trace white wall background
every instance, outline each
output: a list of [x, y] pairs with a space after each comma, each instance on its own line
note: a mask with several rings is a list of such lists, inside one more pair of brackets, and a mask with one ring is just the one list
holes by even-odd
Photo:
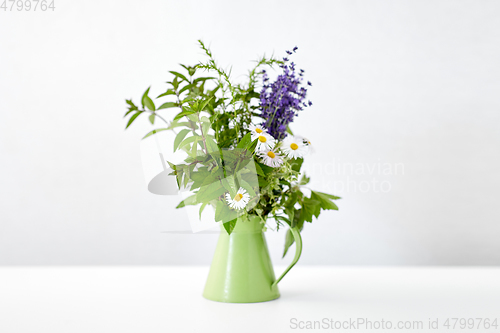
[[[305, 244], [301, 264], [434, 265], [500, 265], [500, 151], [500, 3], [496, 1], [171, 1], [77, 1], [55, 0], [55, 12], [0, 12], [0, 265], [46, 264], [209, 264], [218, 235], [212, 234], [167, 233], [163, 231], [189, 229], [184, 211], [174, 209], [178, 199], [151, 195], [145, 189], [138, 144], [148, 127], [145, 120], [124, 133], [125, 98], [138, 98], [151, 83], [155, 93], [163, 91], [168, 70], [175, 70], [178, 62], [193, 64], [203, 57], [195, 41], [200, 38], [209, 43], [221, 64], [234, 65], [235, 76], [241, 75], [262, 52], [280, 54], [286, 49], [300, 46], [296, 59], [314, 85], [309, 94], [315, 105], [302, 114], [293, 127], [295, 131], [310, 138], [317, 149], [306, 164], [313, 178], [312, 187], [341, 195], [340, 212], [326, 212], [303, 232]], [[274, 263], [288, 263], [280, 260], [284, 234], [267, 233]], [[397, 165], [404, 168], [387, 175], [377, 168]], [[365, 181], [385, 182], [385, 193]], [[363, 174], [349, 171], [349, 165], [363, 169]]]

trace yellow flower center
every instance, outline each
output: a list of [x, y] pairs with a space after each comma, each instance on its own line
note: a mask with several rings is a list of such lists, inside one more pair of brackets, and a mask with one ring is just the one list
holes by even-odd
[[238, 193], [234, 198], [235, 201], [239, 202], [243, 197], [244, 196], [240, 193]]
[[256, 127], [255, 131], [260, 134], [261, 133], [263, 132], [261, 129], [257, 128]]
[[258, 137], [259, 141], [263, 143], [267, 141], [267, 138], [264, 136], [260, 136]]
[[275, 158], [275, 153], [271, 151], [270, 151], [266, 154], [271, 158]]
[[291, 149], [293, 150], [297, 150], [299, 147], [296, 143], [292, 143], [290, 146]]

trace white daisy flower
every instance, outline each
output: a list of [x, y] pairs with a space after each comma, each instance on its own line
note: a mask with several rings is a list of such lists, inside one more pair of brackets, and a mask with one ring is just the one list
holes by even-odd
[[283, 162], [282, 156], [280, 154], [273, 150], [266, 150], [258, 153], [259, 156], [263, 159], [263, 163], [268, 166], [273, 167], [273, 168], [281, 166]]
[[301, 158], [307, 153], [308, 149], [308, 147], [304, 142], [303, 138], [295, 136], [296, 137], [288, 136], [284, 141], [282, 146], [281, 149], [289, 158]]
[[250, 199], [250, 195], [248, 194], [244, 188], [240, 187], [237, 193], [234, 198], [231, 198], [231, 195], [228, 193], [226, 193], [226, 199], [230, 207], [238, 210], [244, 208], [248, 203]]
[[260, 125], [258, 125], [250, 124], [249, 127], [250, 132], [252, 141], [258, 138], [260, 134], [265, 133], [267, 133], [266, 129]]
[[272, 136], [265, 132], [259, 134], [256, 138], [258, 140], [256, 149], [259, 151], [269, 150], [273, 148], [275, 144], [275, 140]]

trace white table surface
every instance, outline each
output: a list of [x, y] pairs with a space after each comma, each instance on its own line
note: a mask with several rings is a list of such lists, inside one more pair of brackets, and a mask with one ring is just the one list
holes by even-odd
[[[298, 329], [309, 321], [343, 322], [351, 320], [356, 323], [360, 317], [376, 326], [383, 319], [386, 326], [390, 320], [394, 332], [500, 332], [500, 328], [446, 329], [443, 325], [447, 318], [498, 318], [500, 326], [500, 268], [454, 268], [320, 267], [298, 265], [280, 283], [281, 298], [272, 302], [249, 304], [227, 304], [208, 301], [201, 296], [209, 267], [0, 267], [0, 333], [34, 332], [94, 333], [219, 332], [330, 332], [339, 331], [381, 332], [388, 331], [360, 325], [349, 329]], [[397, 329], [399, 321], [422, 322], [423, 329]], [[439, 329], [428, 329], [429, 319], [438, 321]], [[279, 274], [283, 268], [277, 267], [275, 272]]]

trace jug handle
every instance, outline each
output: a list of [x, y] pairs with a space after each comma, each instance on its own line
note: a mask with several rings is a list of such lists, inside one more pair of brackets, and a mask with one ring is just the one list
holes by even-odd
[[295, 226], [290, 228], [290, 230], [293, 236], [296, 245], [296, 249], [295, 256], [292, 262], [287, 268], [281, 275], [278, 279], [275, 280], [271, 286], [271, 287], [275, 287], [282, 279], [294, 266], [298, 261], [301, 255], [302, 249], [302, 239], [300, 233], [300, 232], [297, 226]]

